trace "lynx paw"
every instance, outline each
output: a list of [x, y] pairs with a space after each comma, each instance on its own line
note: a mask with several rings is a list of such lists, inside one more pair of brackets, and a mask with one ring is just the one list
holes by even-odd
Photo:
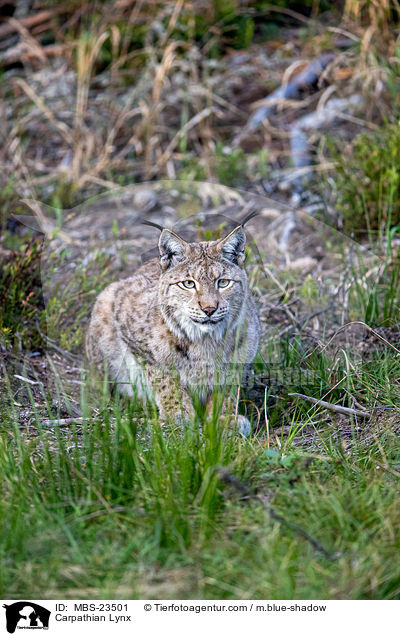
[[237, 427], [238, 433], [244, 436], [244, 437], [248, 437], [251, 435], [252, 429], [250, 421], [244, 416], [239, 414], [237, 417]]

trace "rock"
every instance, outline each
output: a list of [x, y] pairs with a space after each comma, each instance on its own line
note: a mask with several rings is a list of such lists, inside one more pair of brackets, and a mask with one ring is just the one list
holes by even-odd
[[157, 206], [158, 202], [158, 198], [156, 194], [152, 190], [146, 189], [141, 189], [136, 191], [133, 197], [133, 203], [136, 208], [141, 212], [147, 212], [153, 209]]

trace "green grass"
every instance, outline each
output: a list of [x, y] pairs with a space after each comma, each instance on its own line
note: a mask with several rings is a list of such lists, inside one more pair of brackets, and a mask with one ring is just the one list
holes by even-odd
[[[400, 441], [384, 418], [367, 437], [354, 426], [346, 444], [336, 438], [334, 421], [328, 432], [322, 425], [317, 441], [307, 448], [294, 445], [308, 419], [300, 407], [292, 411], [292, 433], [284, 438], [277, 423], [268, 444], [264, 428], [251, 440], [231, 436], [217, 417], [206, 422], [200, 431], [199, 422], [192, 422], [184, 429], [161, 428], [156, 420], [149, 420], [136, 404], [114, 398], [93, 415], [84, 392], [82, 397], [83, 425], [43, 427], [43, 419], [60, 417], [49, 404], [45, 417], [37, 411], [32, 423], [38, 434], [28, 435], [20, 431], [12, 402], [3, 408], [0, 453], [0, 476], [2, 481], [0, 547], [0, 594], [9, 598], [35, 595], [44, 598], [327, 598], [378, 599], [400, 597], [400, 577], [394, 556], [400, 548], [400, 513], [397, 497], [400, 463]], [[257, 496], [248, 498], [222, 478], [221, 467], [248, 486]], [[297, 524], [334, 557], [329, 559], [287, 524]], [[393, 383], [399, 372], [398, 366], [380, 373]], [[367, 384], [378, 383], [375, 372], [378, 366], [362, 377]], [[268, 514], [268, 505], [285, 519], [279, 522]], [[33, 410], [38, 401], [31, 396]]]
[[395, 123], [385, 122], [375, 131], [360, 134], [354, 140], [350, 151], [343, 152], [343, 148], [331, 140], [329, 143], [336, 166], [334, 174], [335, 180], [337, 209], [342, 213], [344, 230], [363, 236], [367, 235], [372, 245], [390, 228], [399, 225], [400, 215], [399, 193], [400, 189], [400, 173], [398, 169], [400, 154], [400, 130], [397, 120]]
[[0, 347], [11, 347], [17, 342], [23, 342], [26, 349], [30, 349], [41, 346], [42, 340], [36, 326], [39, 322], [44, 330], [45, 317], [44, 306], [41, 287], [40, 272], [41, 242], [32, 240], [26, 243], [21, 242], [20, 250], [15, 252], [1, 267], [0, 276]]
[[[273, 339], [263, 355], [276, 373], [277, 385], [267, 381], [267, 431], [262, 390], [243, 405], [252, 415], [261, 414], [257, 434], [247, 440], [231, 434], [215, 414], [208, 422], [190, 421], [184, 430], [160, 426], [155, 416], [144, 412], [139, 404], [112, 397], [99, 402], [84, 385], [79, 400], [84, 419], [58, 424], [65, 415], [55, 401], [62, 404], [63, 380], [55, 377], [56, 391], [50, 383], [29, 396], [24, 405], [30, 412], [30, 423], [19, 425], [22, 396], [0, 375], [0, 388], [4, 397], [0, 406], [0, 594], [5, 597], [82, 598], [399, 599], [400, 579], [396, 557], [400, 547], [400, 509], [397, 501], [400, 472], [400, 440], [395, 431], [400, 419], [400, 358], [394, 348], [397, 343], [399, 285], [392, 229], [386, 237], [386, 261], [380, 265], [379, 276], [369, 274], [376, 261], [357, 261], [351, 273], [355, 281], [349, 293], [350, 317], [367, 319], [378, 330], [384, 326], [386, 331], [373, 333], [360, 326], [358, 342], [345, 339], [346, 331], [328, 347], [306, 339], [304, 330]], [[84, 331], [78, 330], [97, 294], [105, 284], [110, 262], [100, 254], [85, 267], [78, 261], [68, 281], [52, 291], [47, 309], [49, 335], [58, 331], [58, 342], [70, 351], [80, 349]], [[14, 270], [25, 285], [2, 285], [3, 293], [18, 291], [21, 303], [36, 273], [29, 251], [14, 262]], [[372, 414], [366, 420], [336, 414], [289, 394], [296, 392], [352, 408], [363, 408]], [[310, 276], [297, 285], [297, 297], [308, 314], [325, 302]], [[255, 365], [256, 376], [267, 376], [266, 362], [259, 355]], [[19, 368], [7, 374], [14, 383], [13, 373], [35, 377]], [[357, 348], [367, 334], [370, 339], [364, 348]], [[256, 277], [262, 294], [267, 283]], [[49, 381], [55, 371], [49, 363]], [[376, 338], [382, 332], [386, 342]]]
[[[28, 242], [26, 230], [10, 230], [9, 215], [26, 212], [19, 199], [26, 196], [25, 180], [36, 184], [36, 197], [61, 211], [100, 193], [102, 178], [121, 184], [166, 176], [164, 164], [152, 173], [154, 138], [163, 157], [172, 147], [169, 165], [181, 181], [179, 192], [193, 194], [194, 180], [214, 180], [235, 188], [251, 182], [257, 192], [272, 170], [286, 166], [283, 141], [269, 130], [260, 150], [248, 151], [231, 143], [235, 128], [245, 125], [248, 103], [234, 116], [224, 105], [230, 94], [235, 107], [235, 88], [220, 92], [217, 84], [237, 73], [233, 66], [227, 75], [206, 61], [226, 62], [220, 53], [248, 47], [253, 41], [278, 37], [283, 14], [269, 12], [265, 2], [251, 2], [250, 12], [235, 0], [213, 0], [204, 14], [184, 2], [173, 23], [174, 1], [163, 8], [144, 5], [133, 24], [118, 12], [112, 17], [71, 10], [66, 40], [76, 52], [64, 68], [81, 70], [77, 78], [84, 90], [90, 73], [98, 79], [79, 118], [91, 130], [87, 147], [78, 140], [54, 142], [54, 122], [43, 115], [39, 136], [30, 118], [32, 104], [3, 77], [5, 113], [12, 107], [8, 161], [13, 177], [5, 173], [0, 200], [1, 244], [16, 252], [4, 261], [0, 275], [0, 361], [10, 363], [6, 374], [0, 365], [0, 595], [9, 598], [55, 598], [398, 599], [400, 595], [399, 553], [400, 389], [399, 322], [400, 127], [392, 120], [355, 137], [344, 151], [343, 138], [331, 145], [336, 201], [346, 231], [367, 240], [380, 257], [342, 255], [343, 297], [328, 298], [320, 280], [335, 276], [325, 269], [308, 276], [272, 265], [275, 280], [264, 281], [255, 264], [254, 288], [277, 308], [276, 338], [264, 353], [278, 383], [267, 383], [266, 414], [262, 387], [243, 406], [250, 416], [260, 414], [257, 434], [247, 440], [231, 434], [215, 414], [208, 422], [191, 421], [184, 430], [161, 426], [137, 404], [114, 397], [99, 404], [84, 386], [79, 405], [84, 417], [62, 423], [63, 382], [48, 363], [48, 384], [21, 386], [21, 375], [35, 377], [24, 370], [23, 359], [28, 350], [44, 363], [42, 333], [46, 331], [41, 284], [46, 297], [47, 334], [58, 349], [58, 368], [79, 365], [88, 316], [99, 291], [123, 273], [107, 251], [76, 257], [73, 251], [42, 255], [39, 244]], [[359, 325], [357, 339], [344, 330], [325, 348], [332, 333], [287, 319], [286, 308], [298, 313], [299, 319], [347, 297], [349, 320], [364, 321], [375, 333]], [[369, 90], [382, 83], [392, 102], [382, 93], [377, 109], [395, 114], [398, 97], [397, 75], [392, 68], [399, 51], [377, 65], [348, 58], [348, 66], [355, 64], [354, 80], [347, 79], [344, 95], [357, 91], [359, 70], [377, 78]], [[328, 411], [292, 393], [321, 398], [333, 404], [370, 411], [371, 416], [362, 420]], [[319, 56], [327, 37], [313, 20], [298, 36], [311, 45], [304, 54]], [[133, 88], [140, 88], [139, 119], [122, 121], [118, 103]], [[387, 50], [393, 46], [378, 11], [368, 17], [374, 36], [367, 48], [373, 58], [379, 29]], [[170, 80], [178, 71], [189, 88], [176, 102], [167, 93], [180, 88]], [[336, 265], [339, 251], [327, 235], [318, 237]], [[303, 5], [316, 11], [334, 7], [334, 3], [306, 0]], [[193, 199], [182, 199], [178, 217], [194, 213]], [[191, 128], [196, 116], [212, 104], [216, 112]], [[298, 9], [295, 0], [276, 0], [275, 6]], [[25, 147], [27, 161], [21, 182], [19, 155]], [[266, 362], [259, 356], [255, 372], [267, 376]], [[66, 127], [62, 113], [71, 111], [68, 103], [53, 116]], [[161, 70], [165, 75], [158, 102], [154, 98]], [[178, 39], [170, 55], [174, 62], [169, 70], [165, 53]], [[95, 39], [109, 33], [96, 55]], [[98, 153], [105, 145], [111, 150], [102, 163]], [[330, 191], [332, 180], [323, 183], [322, 196]], [[211, 231], [203, 229], [203, 240], [215, 238]], [[109, 74], [113, 92], [103, 83]], [[290, 57], [290, 50], [282, 46], [281, 55]], [[63, 261], [71, 266], [64, 279]], [[116, 223], [111, 232], [116, 240], [119, 232]]]
[[394, 245], [394, 238], [397, 243], [400, 226], [398, 225], [390, 229], [388, 227], [378, 247], [381, 255], [381, 263], [377, 261], [373, 264], [366, 264], [361, 256], [358, 257], [358, 264], [353, 270], [354, 287], [351, 291], [350, 296], [354, 310], [359, 315], [372, 327], [381, 325], [392, 327], [397, 323], [400, 309], [400, 261], [398, 247]]

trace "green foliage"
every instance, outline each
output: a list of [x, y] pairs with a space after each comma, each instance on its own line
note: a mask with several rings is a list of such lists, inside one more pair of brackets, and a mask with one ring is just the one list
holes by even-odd
[[206, 168], [202, 160], [194, 157], [186, 156], [182, 159], [182, 166], [179, 172], [179, 179], [183, 181], [206, 181], [208, 176]]
[[198, 225], [198, 231], [199, 239], [203, 241], [211, 241], [219, 239], [223, 237], [226, 233], [226, 221], [222, 222], [214, 229], [207, 229], [201, 227], [201, 221], [195, 224]]
[[[145, 64], [147, 57], [145, 50], [146, 37], [150, 25], [146, 22], [140, 24], [136, 23], [134, 24], [120, 20], [116, 20], [115, 25], [119, 33], [119, 39], [124, 42], [127, 51], [138, 53], [130, 60], [120, 64], [120, 69], [126, 69], [139, 64]], [[119, 47], [114, 48], [112, 35], [110, 32], [110, 36], [102, 44], [96, 63], [96, 67], [98, 72], [103, 70], [116, 61], [116, 57], [119, 53]], [[127, 76], [125, 76], [128, 85], [134, 81], [133, 77], [130, 82]]]
[[[269, 598], [273, 599], [312, 598], [393, 599], [400, 597], [399, 569], [393, 556], [400, 548], [398, 507], [396, 501], [400, 455], [400, 439], [390, 431], [400, 412], [400, 359], [384, 344], [362, 361], [346, 349], [346, 370], [339, 354], [316, 347], [312, 353], [300, 333], [296, 337], [272, 339], [268, 360], [279, 362], [281, 371], [279, 397], [274, 405], [268, 401], [269, 435], [267, 439], [263, 408], [258, 434], [246, 440], [234, 435], [218, 415], [219, 396], [215, 396], [215, 411], [205, 422], [197, 419], [187, 422], [184, 429], [160, 425], [154, 413], [145, 411], [139, 403], [116, 396], [102, 401], [83, 384], [79, 406], [83, 417], [64, 426], [58, 405], [44, 393], [31, 397], [31, 435], [20, 431], [12, 393], [2, 411], [0, 445], [0, 479], [4, 485], [0, 513], [4, 522], [0, 529], [0, 593], [9, 597], [33, 596], [71, 598]], [[64, 292], [65, 282], [53, 293], [55, 331], [61, 324], [65, 347], [78, 346], [83, 333], [76, 335], [103, 280], [98, 273], [107, 271], [108, 257], [100, 254], [87, 262], [75, 262], [72, 285]], [[324, 420], [329, 412], [286, 393], [296, 391], [350, 407], [355, 399], [372, 412], [378, 401], [383, 407], [378, 419], [349, 421], [346, 437], [340, 433], [343, 422], [331, 412], [328, 426]], [[312, 548], [293, 524], [311, 535], [336, 558], [331, 560]], [[227, 472], [257, 496], [247, 497], [222, 476]], [[314, 298], [314, 287], [307, 281], [303, 291], [305, 304]], [[255, 374], [265, 376], [265, 364], [259, 355]], [[268, 507], [272, 507], [285, 523], [269, 516]], [[302, 439], [312, 429], [315, 437]], [[62, 394], [62, 380], [55, 378]]]
[[[217, 57], [228, 47], [236, 49], [246, 49], [252, 44], [255, 33], [260, 34], [266, 39], [275, 36], [279, 28], [278, 23], [288, 19], [286, 15], [275, 11], [271, 14], [271, 3], [264, 0], [259, 0], [243, 3], [238, 0], [212, 0], [198, 5], [194, 4], [184, 9], [178, 20], [176, 31], [176, 36], [185, 39], [193, 39], [207, 41], [213, 40], [209, 55]], [[301, 5], [295, 0], [278, 0], [272, 4], [274, 8], [293, 9], [307, 15], [315, 8], [315, 0], [305, 0]], [[318, 7], [319, 11], [331, 10], [337, 8], [334, 2], [327, 0], [320, 0]]]
[[[17, 190], [15, 179], [10, 177], [1, 185], [0, 192], [0, 233], [2, 234], [5, 232], [8, 219], [10, 218], [12, 214], [26, 214], [26, 208], [20, 205], [20, 197]], [[11, 237], [6, 236], [5, 244], [11, 248], [15, 247], [15, 245], [9, 244]]]
[[284, 488], [290, 490], [295, 482], [299, 480], [312, 462], [313, 459], [299, 451], [282, 454], [277, 448], [269, 448], [264, 451], [266, 473], [262, 472], [259, 477], [265, 481], [264, 483], [270, 487], [278, 487], [280, 490]]
[[[35, 416], [36, 436], [27, 439], [15, 424], [17, 417], [12, 408], [3, 416], [0, 446], [0, 478], [3, 484], [0, 512], [3, 522], [0, 529], [0, 593], [11, 598], [30, 596], [72, 598], [178, 598], [313, 598], [392, 599], [400, 597], [398, 569], [393, 556], [400, 548], [396, 499], [400, 445], [398, 437], [387, 433], [367, 445], [353, 433], [351, 453], [346, 453], [330, 439], [323, 449], [287, 450], [260, 440], [244, 440], [230, 435], [217, 415], [203, 424], [203, 431], [197, 421], [189, 422], [184, 431], [160, 427], [156, 419], [139, 420], [139, 405], [116, 398], [93, 417], [84, 392], [82, 398], [83, 421], [63, 432], [56, 423], [43, 427], [38, 411]], [[221, 467], [247, 486], [258, 498], [244, 498], [222, 478]], [[317, 551], [288, 524], [296, 524], [337, 557], [331, 561]], [[287, 523], [271, 518], [266, 510], [270, 505]], [[46, 416], [51, 420], [59, 416], [49, 404]]]
[[243, 15], [224, 20], [224, 25], [222, 29], [223, 33], [223, 40], [228, 39], [233, 48], [238, 49], [243, 49], [247, 48], [251, 45], [254, 33], [254, 22], [251, 17]]
[[338, 150], [333, 152], [334, 158], [337, 163], [335, 178], [337, 186], [337, 207], [342, 212], [345, 231], [363, 234], [367, 232], [373, 235], [380, 231], [400, 224], [400, 127], [398, 123], [386, 123], [377, 130], [359, 135], [354, 144], [350, 156], [345, 156]]
[[41, 291], [40, 267], [41, 243], [37, 241], [31, 241], [19, 252], [14, 252], [12, 257], [9, 261], [4, 263], [0, 275], [0, 345], [7, 348], [18, 343], [26, 349], [40, 347], [43, 343], [36, 327], [38, 321], [42, 324], [44, 306]]
[[249, 15], [245, 15], [242, 8], [237, 0], [213, 0], [206, 5], [191, 5], [190, 9], [185, 8], [180, 17], [176, 29], [181, 37], [205, 41], [214, 40], [210, 52], [211, 56], [219, 56], [227, 46], [237, 49], [248, 48], [252, 42], [254, 31], [254, 19]]
[[219, 182], [225, 185], [232, 186], [238, 185], [243, 181], [246, 174], [246, 162], [243, 149], [224, 146], [221, 142], [217, 142], [215, 152], [215, 168], [216, 176]]
[[[298, 0], [274, 0], [273, 6], [291, 9], [308, 14], [312, 8], [316, 6], [315, 0], [303, 0], [300, 4]], [[319, 11], [333, 10], [338, 8], [338, 3], [331, 0], [320, 0], [317, 4]], [[260, 11], [268, 11], [272, 3], [267, 0], [257, 0], [249, 4]]]
[[[328, 303], [310, 275], [299, 284], [297, 272], [280, 270], [275, 275], [285, 288], [271, 298], [279, 304], [294, 300], [293, 327], [278, 326], [265, 357], [278, 365], [277, 384], [258, 383], [254, 399], [241, 399], [238, 408], [259, 417], [257, 434], [247, 441], [231, 433], [216, 409], [210, 419], [187, 421], [185, 428], [161, 427], [154, 413], [144, 411], [142, 405], [116, 396], [99, 401], [67, 368], [80, 396], [75, 403], [83, 415], [75, 421], [61, 413], [62, 380], [56, 377], [51, 397], [40, 383], [24, 387], [31, 397], [27, 429], [21, 432], [17, 394], [10, 392], [0, 409], [0, 480], [2, 484], [0, 538], [0, 593], [7, 597], [90, 598], [348, 598], [399, 599], [400, 585], [396, 555], [400, 548], [397, 495], [400, 457], [399, 437], [390, 432], [400, 413], [400, 359], [388, 345], [375, 343], [367, 353], [345, 348], [343, 331], [337, 341], [340, 353], [322, 347], [296, 307], [306, 305], [310, 313]], [[195, 39], [205, 57], [217, 56], [227, 49], [250, 47], [255, 34], [274, 37], [287, 14], [267, 11], [271, 3], [212, 0], [205, 3], [183, 3], [175, 23], [171, 19], [176, 2], [144, 4], [133, 23], [116, 19], [110, 32], [99, 9], [83, 39], [103, 27], [108, 34], [94, 63], [94, 74], [113, 65], [111, 80], [117, 84], [116, 100], [123, 83], [135, 84], [140, 74], [131, 70], [149, 60], [148, 72], [157, 69], [170, 43], [180, 41], [171, 54], [197, 65], [187, 53]], [[363, 318], [371, 325], [387, 325], [393, 338], [398, 323], [400, 262], [396, 249], [399, 223], [399, 126], [386, 123], [380, 131], [359, 136], [348, 159], [336, 151], [339, 204], [348, 232], [378, 232], [384, 246], [384, 261], [376, 271], [369, 264], [358, 263], [348, 298], [351, 318]], [[64, 278], [62, 267], [63, 253], [53, 253], [46, 264], [49, 269], [47, 315], [49, 334], [64, 349], [81, 354], [87, 321], [96, 296], [118, 272], [111, 264], [114, 255], [110, 250], [75, 258], [69, 245], [72, 266]], [[18, 344], [24, 349], [41, 346], [36, 324], [44, 331], [44, 313], [40, 287], [40, 245], [32, 242], [20, 250], [21, 238], [6, 234], [7, 245], [16, 251], [0, 275], [0, 343], [3, 348]], [[174, 165], [181, 161], [180, 180], [216, 180], [231, 187], [268, 177], [267, 149], [251, 154], [230, 146], [226, 136], [198, 153], [185, 126], [194, 114], [190, 94], [170, 129], [183, 128]], [[298, 392], [352, 408], [358, 402], [373, 414], [362, 423], [349, 416], [347, 434], [342, 435], [343, 418], [290, 393]], [[60, 179], [49, 203], [59, 211], [76, 203], [76, 185]], [[18, 204], [17, 188], [11, 178], [1, 190], [1, 231]], [[331, 2], [278, 0], [273, 5], [310, 14], [312, 9], [338, 8]], [[329, 561], [293, 529], [295, 523], [337, 557]], [[97, 175], [122, 184], [135, 178], [105, 169]], [[255, 497], [247, 497], [224, 478], [224, 471], [243, 483]], [[224, 230], [223, 223], [215, 230], [198, 231], [204, 240], [216, 239]], [[255, 376], [267, 377], [265, 361], [258, 355]], [[397, 81], [392, 73], [387, 87], [397, 99]], [[106, 72], [92, 88], [96, 94], [107, 78]], [[133, 148], [124, 157], [128, 165], [137, 158]], [[121, 230], [115, 221], [110, 231], [116, 240]], [[287, 524], [267, 514], [270, 505]], [[199, 78], [213, 72], [198, 64]], [[7, 383], [1, 373], [1, 392]], [[127, 138], [132, 134], [127, 120]]]
[[357, 267], [353, 268], [354, 284], [350, 291], [351, 307], [352, 305], [351, 317], [355, 319], [362, 317], [369, 326], [384, 326], [395, 327], [399, 324], [400, 306], [400, 254], [397, 246], [393, 245], [393, 239], [399, 234], [399, 226], [395, 226], [386, 232], [386, 242], [383, 246], [382, 262], [378, 267], [375, 263], [375, 276], [370, 275], [370, 265], [364, 262], [359, 254]]
[[46, 315], [48, 334], [50, 338], [55, 339], [62, 348], [71, 351], [81, 350], [84, 341], [86, 325], [93, 305], [97, 296], [109, 281], [108, 277], [110, 268], [113, 262], [113, 256], [106, 253], [99, 252], [94, 254], [93, 258], [87, 262], [82, 258], [76, 263], [72, 274], [69, 278], [68, 282], [54, 283], [53, 272], [66, 254], [50, 254], [46, 263], [46, 272], [43, 272], [48, 294], [46, 306]]
[[[240, 148], [233, 148], [226, 146], [219, 140], [216, 144], [215, 150], [207, 166], [204, 165], [204, 160], [192, 157], [185, 157], [182, 161], [182, 167], [179, 173], [179, 179], [186, 181], [190, 181], [194, 180], [203, 181], [210, 177], [215, 179], [220, 183], [229, 186], [234, 186], [243, 185], [247, 176], [247, 166], [245, 152]], [[266, 154], [260, 153], [259, 158], [259, 168], [261, 174], [265, 169], [263, 163]]]
[[76, 204], [77, 184], [67, 179], [64, 175], [60, 175], [54, 183], [54, 189], [48, 202], [49, 206], [59, 210], [71, 207]]
[[311, 309], [317, 306], [321, 302], [320, 296], [320, 292], [317, 284], [315, 280], [309, 275], [305, 279], [299, 291], [299, 295], [302, 300], [308, 304]]

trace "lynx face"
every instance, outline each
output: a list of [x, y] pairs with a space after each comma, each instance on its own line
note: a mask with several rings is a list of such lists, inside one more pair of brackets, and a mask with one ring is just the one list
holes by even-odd
[[215, 340], [221, 340], [228, 327], [234, 327], [240, 318], [247, 296], [247, 277], [243, 268], [245, 237], [241, 228], [237, 228], [222, 241], [195, 243], [187, 243], [168, 230], [163, 231], [159, 244], [162, 273], [160, 278], [159, 299], [161, 310], [171, 330], [177, 335], [185, 334], [191, 341], [199, 341], [207, 334]]

